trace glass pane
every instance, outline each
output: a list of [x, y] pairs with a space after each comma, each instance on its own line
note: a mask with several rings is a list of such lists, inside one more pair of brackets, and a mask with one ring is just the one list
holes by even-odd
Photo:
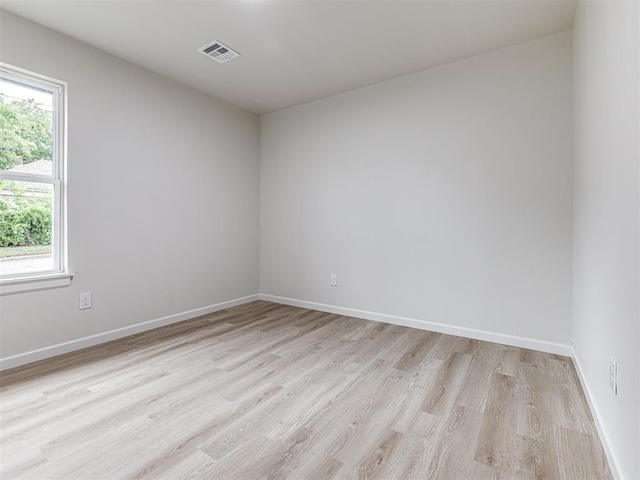
[[0, 79], [0, 170], [33, 174], [52, 175], [53, 139], [53, 93], [6, 79]]
[[54, 269], [54, 260], [52, 252], [53, 213], [53, 185], [48, 184], [2, 180], [0, 184], [0, 276], [50, 271]]

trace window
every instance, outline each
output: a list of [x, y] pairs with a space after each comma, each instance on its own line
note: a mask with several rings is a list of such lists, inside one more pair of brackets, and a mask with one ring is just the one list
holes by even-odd
[[65, 94], [66, 87], [64, 83], [0, 63], [0, 293], [9, 293], [68, 285], [70, 277], [67, 271], [65, 235], [65, 186], [64, 182], [65, 152]]

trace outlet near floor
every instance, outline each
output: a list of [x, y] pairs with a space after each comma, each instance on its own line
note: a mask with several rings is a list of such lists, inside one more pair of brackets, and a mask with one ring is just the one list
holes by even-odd
[[609, 374], [609, 385], [612, 392], [617, 396], [617, 379], [618, 367], [617, 363], [613, 357], [610, 357]]
[[79, 301], [79, 310], [92, 308], [92, 296], [91, 292], [86, 292], [88, 293], [84, 293], [80, 294]]

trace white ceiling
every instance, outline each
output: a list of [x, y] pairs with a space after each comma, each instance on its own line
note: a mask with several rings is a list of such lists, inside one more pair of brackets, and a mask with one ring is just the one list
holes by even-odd
[[[306, 102], [572, 28], [577, 0], [385, 0], [212, 1], [88, 0], [63, 1], [0, 0], [1, 7], [146, 68], [258, 114]], [[243, 55], [225, 64], [219, 64], [197, 52], [197, 48], [215, 39], [220, 40]]]

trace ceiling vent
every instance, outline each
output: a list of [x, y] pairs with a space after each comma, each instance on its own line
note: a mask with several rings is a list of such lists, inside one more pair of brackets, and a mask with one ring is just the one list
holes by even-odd
[[198, 49], [199, 52], [215, 60], [220, 63], [224, 63], [235, 58], [239, 56], [240, 54], [222, 43], [218, 41], [214, 41]]

